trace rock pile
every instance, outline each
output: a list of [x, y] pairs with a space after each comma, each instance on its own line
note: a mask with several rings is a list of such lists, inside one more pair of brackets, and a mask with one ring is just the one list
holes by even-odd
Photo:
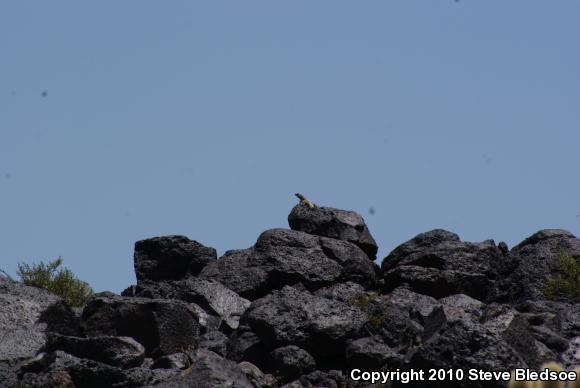
[[[350, 379], [350, 370], [380, 371], [444, 369], [463, 370], [507, 371], [517, 368], [537, 368], [546, 361], [556, 360], [569, 368], [580, 363], [580, 304], [546, 300], [541, 292], [549, 277], [557, 273], [556, 259], [562, 248], [578, 260], [580, 256], [580, 240], [563, 230], [542, 230], [512, 249], [491, 240], [478, 243], [462, 242], [457, 235], [440, 229], [421, 234], [396, 248], [383, 261], [380, 269], [375, 263], [377, 246], [362, 218], [355, 212], [298, 204], [287, 217], [291, 229], [271, 229], [261, 234], [252, 248], [230, 251], [217, 259], [216, 250], [182, 236], [158, 237], [136, 242], [134, 260], [137, 283], [118, 295], [109, 292], [97, 294], [81, 311], [70, 309], [62, 300], [44, 291], [0, 278], [0, 387], [43, 387], [365, 387], [371, 384]], [[464, 380], [414, 383], [410, 385], [396, 380], [388, 382], [385, 387], [506, 387], [506, 381]]]

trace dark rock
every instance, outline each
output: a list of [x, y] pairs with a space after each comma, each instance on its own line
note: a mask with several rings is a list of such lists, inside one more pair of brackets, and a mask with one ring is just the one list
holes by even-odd
[[268, 388], [273, 388], [278, 386], [278, 381], [270, 374], [265, 374], [255, 365], [247, 361], [243, 361], [238, 364], [241, 370], [255, 387]]
[[255, 252], [253, 248], [228, 251], [221, 257], [217, 260], [210, 263], [201, 271], [199, 277], [203, 279], [210, 279], [218, 281], [244, 298], [253, 299], [265, 295], [270, 289], [269, 272], [271, 267], [262, 261], [260, 256]]
[[365, 294], [364, 289], [361, 285], [356, 283], [350, 282], [340, 283], [332, 285], [328, 287], [321, 288], [314, 293], [315, 295], [335, 300], [346, 303], [350, 303], [358, 297]]
[[60, 325], [51, 318], [59, 317], [71, 323], [71, 330], [74, 330], [74, 318], [68, 315], [66, 309], [63, 305], [62, 299], [41, 288], [33, 287], [0, 276], [0, 386], [12, 386], [16, 379], [16, 369], [19, 361], [35, 356], [46, 343], [46, 333], [50, 327], [63, 329]]
[[390, 292], [390, 293], [384, 296], [384, 299], [398, 305], [399, 306], [408, 310], [410, 317], [416, 319], [419, 323], [423, 324], [425, 319], [430, 316], [433, 310], [441, 306], [441, 305], [435, 298], [414, 292], [404, 287], [398, 287]]
[[339, 371], [331, 371], [325, 372], [317, 370], [306, 375], [301, 376], [299, 379], [292, 382], [283, 386], [282, 388], [317, 388], [321, 387], [328, 388], [335, 388], [342, 387], [346, 385], [346, 380]]
[[38, 321], [47, 324], [46, 331], [48, 332], [52, 332], [68, 336], [81, 336], [82, 332], [80, 320], [73, 309], [64, 301], [58, 301], [48, 306], [40, 315]]
[[288, 222], [291, 229], [325, 237], [352, 242], [361, 248], [367, 254], [370, 259], [375, 260], [378, 248], [376, 243], [369, 231], [362, 217], [356, 212], [324, 207], [310, 208], [300, 204], [294, 207], [288, 217]]
[[518, 263], [510, 256], [505, 256], [491, 239], [480, 243], [462, 242], [457, 235], [443, 230], [439, 229], [420, 234], [393, 250], [383, 261], [381, 265], [384, 276], [384, 292], [388, 292], [396, 287], [404, 285], [416, 292], [439, 298], [455, 294], [465, 294], [485, 302], [497, 300], [506, 300], [509, 296], [506, 290], [509, 286], [507, 279]]
[[400, 354], [390, 347], [385, 344], [380, 338], [374, 337], [365, 337], [348, 342], [346, 349], [346, 358], [347, 364], [350, 369], [359, 369], [363, 371], [376, 371], [385, 369], [394, 370], [404, 364], [404, 356]]
[[510, 251], [510, 255], [518, 262], [518, 266], [509, 278], [512, 292], [515, 300], [519, 301], [528, 300], [545, 299], [543, 291], [547, 284], [549, 279], [559, 274], [558, 258], [561, 252], [565, 252], [580, 261], [580, 240], [570, 233], [564, 230], [556, 229], [546, 229], [538, 232], [529, 237], [515, 247]]
[[270, 349], [277, 347], [293, 344], [305, 349], [316, 357], [329, 357], [344, 353], [344, 344], [347, 338], [357, 335], [367, 321], [366, 315], [358, 309], [347, 304], [312, 295], [287, 286], [280, 290], [253, 302], [242, 319], [250, 325], [252, 329]]
[[183, 301], [116, 296], [118, 297], [93, 298], [89, 301], [83, 312], [84, 327], [87, 335], [92, 336], [108, 335], [113, 336], [127, 336], [133, 338], [145, 347], [147, 355], [161, 356], [193, 348], [199, 333], [199, 324], [195, 312]]
[[146, 282], [142, 282], [137, 288], [135, 296], [159, 299], [177, 299], [192, 303], [196, 303], [207, 311], [218, 316], [232, 329], [237, 329], [239, 322], [239, 318], [250, 305], [250, 301], [243, 298], [217, 281], [194, 278], [190, 278], [180, 281]]
[[321, 237], [320, 242], [323, 251], [327, 256], [340, 264], [343, 268], [343, 272], [342, 281], [346, 282], [351, 281], [362, 285], [366, 288], [371, 288], [375, 286], [377, 275], [380, 270], [378, 266], [374, 261], [370, 260], [365, 252], [356, 245], [350, 242], [328, 238]]
[[271, 229], [261, 234], [255, 245], [255, 251], [261, 255], [263, 262], [270, 263], [271, 268], [269, 274], [272, 285], [277, 288], [287, 284], [301, 283], [310, 290], [316, 289], [334, 282], [338, 280], [342, 274], [342, 268], [336, 261], [326, 256], [321, 247], [319, 238], [306, 233], [283, 229]]
[[176, 375], [180, 371], [166, 370], [153, 370], [141, 368], [122, 369], [92, 360], [81, 359], [60, 351], [45, 353], [21, 366], [19, 384], [23, 387], [44, 388], [47, 381], [51, 381], [56, 376], [63, 376], [64, 381], [68, 382], [67, 374], [72, 379], [73, 387], [93, 388], [110, 387], [139, 387], [149, 384], [153, 384], [170, 378]]
[[181, 279], [190, 275], [197, 275], [205, 265], [217, 258], [216, 249], [205, 246], [184, 236], [162, 236], [139, 241], [135, 243], [135, 250], [134, 259], [135, 271], [138, 282], [145, 280], [174, 280]]
[[210, 331], [200, 336], [199, 341], [199, 348], [208, 350], [213, 352], [225, 358], [227, 354], [227, 347], [229, 339], [225, 334], [219, 331], [215, 330], [214, 331]]
[[294, 345], [289, 345], [275, 349], [275, 350], [270, 353], [271, 367], [275, 374], [282, 376], [287, 379], [309, 373], [315, 370], [316, 366], [316, 361], [308, 352]]
[[153, 369], [160, 369], [158, 368], [167, 369], [184, 369], [188, 368], [191, 364], [189, 356], [183, 352], [181, 352], [163, 356], [159, 358], [155, 361], [151, 367]]
[[[448, 322], [438, 334], [433, 336], [419, 346], [413, 353], [409, 361], [414, 369], [462, 369], [467, 370], [473, 368], [488, 371], [498, 371], [511, 370], [517, 367], [526, 367], [526, 364], [519, 354], [500, 337], [481, 325], [464, 320], [459, 320], [452, 322]], [[455, 387], [490, 387], [505, 388], [505, 382], [492, 380], [491, 382], [479, 381], [472, 381], [465, 379], [461, 381], [455, 381]], [[415, 384], [419, 387], [425, 386], [448, 387], [450, 382], [445, 381], [438, 384], [428, 385]]]
[[300, 284], [311, 292], [342, 280], [350, 280], [361, 284], [366, 287], [370, 287], [376, 283], [376, 265], [368, 259], [360, 249], [351, 243], [320, 238], [303, 232], [281, 229], [272, 229], [261, 234], [253, 248], [237, 251], [229, 251], [221, 258], [207, 265], [200, 273], [199, 278], [217, 280], [240, 295], [251, 300], [263, 296], [273, 289], [279, 289], [286, 285], [296, 285]]
[[138, 366], [142, 363], [145, 355], [145, 350], [142, 345], [129, 337], [95, 336], [97, 337], [82, 338], [50, 334], [44, 350], [48, 352], [60, 350], [77, 357], [101, 362], [110, 365], [120, 367], [125, 369]]
[[255, 388], [236, 363], [225, 359], [210, 351], [201, 349], [196, 352], [190, 367], [182, 372], [179, 377], [165, 381], [154, 386], [158, 388], [187, 388], [191, 387], [202, 388], [230, 387], [233, 388]]
[[227, 358], [238, 362], [243, 361], [249, 361], [258, 365], [265, 366], [265, 355], [267, 352], [260, 337], [254, 332], [247, 330], [242, 331], [240, 330], [232, 334], [228, 343], [227, 353], [228, 357]]

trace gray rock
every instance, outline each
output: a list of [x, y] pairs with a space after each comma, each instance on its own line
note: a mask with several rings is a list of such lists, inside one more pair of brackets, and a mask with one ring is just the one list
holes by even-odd
[[190, 275], [197, 275], [207, 263], [217, 258], [216, 249], [205, 246], [184, 236], [165, 236], [163, 237], [157, 237], [135, 242], [135, 251], [134, 258], [135, 272], [138, 282], [145, 280], [172, 280], [181, 279]]
[[155, 361], [151, 367], [153, 369], [160, 369], [158, 368], [167, 369], [186, 369], [191, 365], [191, 361], [189, 357], [186, 353], [182, 352], [171, 354], [160, 357]]
[[48, 335], [48, 340], [44, 350], [48, 352], [60, 350], [79, 358], [89, 359], [125, 369], [141, 365], [145, 357], [145, 350], [143, 346], [130, 337], [99, 336], [87, 338], [72, 337], [55, 334]]
[[299, 291], [286, 285], [282, 290], [273, 292], [272, 294], [253, 302], [242, 319], [249, 324], [254, 332], [258, 334], [268, 347], [272, 348], [292, 344], [303, 348], [316, 357], [330, 356], [343, 353], [346, 339], [356, 335], [367, 321], [365, 314], [358, 309], [347, 304], [312, 295], [306, 292]]
[[238, 365], [242, 371], [255, 387], [273, 388], [278, 386], [278, 381], [270, 374], [265, 374], [255, 365], [246, 361], [242, 361]]
[[150, 299], [144, 298], [115, 296], [117, 297], [99, 297], [91, 299], [83, 311], [84, 328], [87, 335], [92, 336], [127, 336], [133, 338], [146, 348], [146, 355], [161, 356], [193, 348], [199, 334], [199, 324], [195, 313], [186, 303], [176, 300]]
[[352, 369], [356, 368], [365, 371], [373, 371], [384, 370], [387, 366], [391, 371], [404, 364], [404, 356], [400, 354], [388, 346], [378, 337], [365, 337], [348, 342], [346, 349], [346, 361], [349, 368]]
[[67, 374], [74, 383], [73, 387], [93, 388], [108, 387], [139, 387], [149, 384], [153, 384], [170, 378], [178, 374], [179, 370], [154, 370], [137, 367], [138, 368], [123, 369], [95, 361], [78, 358], [61, 351], [56, 351], [49, 353], [43, 353], [22, 365], [19, 372], [19, 383], [22, 387], [45, 388], [47, 381], [54, 380], [54, 376], [62, 376], [64, 382], [68, 382]]
[[165, 381], [154, 386], [158, 388], [187, 388], [191, 387], [202, 388], [215, 388], [219, 387], [242, 388], [254, 388], [253, 384], [249, 380], [236, 363], [225, 359], [210, 351], [200, 349], [195, 354], [190, 367], [182, 372], [179, 377]]
[[580, 261], [580, 240], [570, 233], [564, 230], [556, 229], [545, 229], [537, 232], [516, 246], [510, 251], [510, 255], [518, 262], [518, 266], [509, 279], [514, 299], [518, 301], [528, 300], [545, 299], [543, 291], [547, 284], [549, 279], [559, 274], [558, 258], [561, 252], [565, 252]]
[[159, 299], [176, 299], [191, 303], [195, 303], [204, 309], [211, 315], [216, 315], [221, 319], [232, 329], [237, 329], [240, 317], [249, 306], [250, 302], [224, 286], [220, 283], [214, 280], [208, 280], [196, 278], [189, 278], [184, 280], [176, 281], [143, 282], [137, 287], [135, 295], [139, 297], [143, 297]]
[[315, 370], [316, 366], [316, 361], [307, 351], [294, 345], [283, 346], [270, 352], [271, 366], [275, 374], [282, 376], [287, 379], [299, 377], [300, 375], [309, 373]]
[[348, 211], [326, 207], [322, 207], [310, 208], [301, 204], [297, 204], [292, 210], [288, 217], [288, 222], [291, 229], [301, 231], [319, 236], [348, 241], [357, 245], [367, 254], [370, 259], [375, 260], [378, 249], [376, 242], [370, 233], [362, 217], [354, 211]]
[[216, 331], [210, 331], [200, 336], [199, 341], [199, 348], [205, 349], [213, 352], [225, 358], [227, 354], [227, 347], [229, 339], [225, 334], [219, 331], [215, 330]]
[[457, 235], [443, 230], [439, 229], [420, 234], [393, 250], [383, 261], [381, 265], [385, 283], [383, 291], [387, 292], [399, 286], [404, 285], [416, 292], [439, 298], [455, 294], [465, 294], [484, 302], [497, 301], [506, 301], [509, 297], [509, 282], [507, 278], [514, 270], [517, 264], [516, 260], [510, 256], [505, 256], [492, 240], [476, 243], [462, 242]]

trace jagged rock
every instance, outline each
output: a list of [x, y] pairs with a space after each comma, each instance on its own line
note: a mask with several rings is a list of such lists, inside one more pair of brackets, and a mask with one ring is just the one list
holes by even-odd
[[262, 340], [267, 347], [271, 348], [293, 344], [305, 349], [315, 357], [331, 357], [344, 352], [344, 344], [347, 338], [358, 335], [368, 318], [358, 309], [347, 304], [313, 295], [300, 291], [286, 285], [283, 289], [253, 302], [242, 318]]
[[281, 388], [317, 388], [321, 387], [328, 388], [338, 388], [346, 385], [346, 380], [340, 371], [334, 370], [326, 372], [318, 370], [302, 376], [299, 379], [285, 385]]
[[249, 328], [245, 328], [245, 330], [239, 330], [231, 335], [228, 343], [227, 352], [228, 357], [226, 358], [236, 361], [249, 361], [255, 364], [263, 366], [266, 365], [265, 360], [265, 355], [267, 352], [261, 339], [256, 333], [252, 332]]
[[98, 361], [110, 365], [126, 369], [140, 365], [145, 357], [145, 350], [143, 346], [130, 337], [99, 336], [87, 338], [72, 337], [55, 334], [48, 335], [47, 343], [44, 349], [47, 352], [61, 350], [76, 357]]
[[316, 361], [307, 351], [294, 345], [283, 346], [270, 352], [271, 367], [275, 374], [288, 378], [297, 377], [303, 374], [309, 373], [315, 370], [316, 366]]
[[[20, 382], [20, 386], [31, 388], [77, 388], [73, 381], [73, 379], [67, 371], [58, 371], [47, 372], [39, 375], [31, 374], [26, 374], [24, 379]], [[16, 384], [13, 386], [17, 386]]]
[[423, 325], [426, 318], [429, 317], [433, 310], [442, 305], [435, 298], [425, 295], [417, 293], [403, 287], [398, 287], [390, 292], [390, 293], [384, 296], [384, 300], [391, 301], [399, 306], [408, 310], [410, 317], [416, 319], [419, 323]]
[[82, 332], [80, 318], [74, 310], [65, 302], [61, 300], [52, 304], [45, 310], [41, 313], [38, 322], [46, 323], [46, 331], [69, 336], [81, 336]]
[[400, 354], [383, 342], [380, 338], [374, 337], [365, 337], [348, 342], [346, 349], [346, 361], [350, 369], [358, 368], [363, 371], [377, 371], [386, 368], [393, 370], [404, 364], [404, 356]]
[[358, 297], [364, 294], [364, 288], [359, 284], [351, 282], [347, 282], [345, 283], [340, 283], [319, 289], [313, 294], [319, 296], [340, 301], [340, 302], [349, 303]]
[[365, 313], [368, 323], [365, 327], [367, 335], [378, 335], [389, 346], [394, 348], [411, 346], [417, 343], [423, 332], [423, 327], [415, 320], [411, 316], [411, 309], [400, 306], [393, 300], [385, 296], [372, 293], [368, 293], [364, 296], [352, 301], [351, 304]]
[[143, 282], [137, 286], [135, 296], [160, 299], [177, 299], [196, 304], [208, 311], [218, 316], [232, 329], [237, 329], [239, 322], [239, 318], [250, 305], [250, 301], [243, 298], [217, 281], [194, 278], [189, 278], [184, 280], [176, 281], [150, 282]]
[[505, 256], [491, 239], [480, 243], [462, 242], [456, 234], [443, 230], [437, 229], [429, 232], [420, 234], [393, 250], [383, 261], [381, 265], [385, 283], [383, 292], [387, 292], [399, 286], [405, 285], [416, 292], [439, 298], [450, 295], [462, 293], [485, 302], [506, 300], [509, 295], [507, 289], [510, 285], [506, 278], [514, 269], [517, 263], [511, 256]]
[[543, 291], [547, 284], [548, 280], [559, 273], [558, 262], [558, 257], [562, 251], [570, 255], [580, 261], [580, 240], [569, 232], [559, 229], [547, 229], [538, 231], [513, 248], [509, 254], [518, 262], [518, 266], [509, 279], [512, 286], [512, 292], [516, 300], [528, 300], [545, 299]]
[[194, 310], [182, 301], [115, 296], [117, 297], [99, 297], [91, 299], [83, 311], [84, 328], [87, 335], [92, 336], [106, 335], [115, 336], [127, 336], [133, 338], [146, 348], [146, 355], [152, 355], [156, 357], [173, 353], [194, 347], [199, 331], [199, 324]]
[[153, 369], [160, 369], [158, 368], [167, 369], [184, 369], [188, 368], [191, 364], [189, 356], [183, 352], [181, 352], [163, 356], [159, 358], [155, 361], [151, 367]]
[[200, 336], [199, 341], [199, 348], [205, 349], [213, 352], [225, 358], [227, 354], [227, 347], [229, 339], [225, 334], [219, 331], [215, 330], [214, 331], [210, 331]]
[[288, 222], [291, 229], [301, 231], [320, 236], [352, 242], [361, 248], [367, 254], [370, 259], [375, 260], [378, 248], [376, 243], [369, 231], [362, 217], [354, 211], [348, 211], [326, 207], [322, 207], [310, 208], [301, 204], [297, 204], [292, 210], [288, 217]]
[[45, 388], [45, 383], [52, 380], [57, 376], [62, 376], [62, 381], [68, 382], [68, 377], [73, 380], [73, 387], [91, 388], [114, 387], [140, 387], [166, 380], [178, 374], [180, 370], [165, 370], [159, 369], [155, 370], [140, 368], [123, 369], [95, 361], [78, 358], [61, 351], [43, 353], [34, 359], [21, 366], [19, 373], [19, 386], [30, 388]]
[[215, 388], [220, 387], [243, 388], [255, 388], [236, 363], [225, 359], [210, 351], [201, 349], [196, 352], [190, 367], [182, 372], [179, 377], [165, 381], [154, 386], [157, 388], [187, 388], [191, 387], [202, 388]]
[[58, 330], [64, 329], [57, 321], [69, 322], [71, 332], [79, 325], [72, 311], [64, 305], [62, 299], [41, 288], [33, 287], [0, 276], [0, 386], [9, 386], [15, 382], [15, 369], [20, 361], [35, 356], [46, 343], [46, 333], [51, 327]]
[[207, 263], [217, 258], [217, 254], [214, 248], [204, 246], [196, 241], [193, 241], [183, 236], [164, 236], [138, 241], [135, 244], [134, 262], [135, 272], [138, 282], [145, 280], [174, 280], [181, 279], [190, 275], [197, 275]]
[[[489, 371], [498, 371], [511, 370], [517, 367], [527, 367], [526, 363], [516, 351], [502, 339], [500, 335], [495, 334], [483, 326], [467, 320], [459, 320], [452, 322], [448, 322], [441, 330], [419, 346], [413, 353], [410, 359], [410, 363], [415, 368], [427, 369], [431, 368], [438, 369], [462, 369], [467, 370], [473, 368]], [[490, 387], [505, 388], [505, 382], [497, 381], [471, 381], [465, 379], [461, 381], [455, 381], [454, 387]], [[438, 385], [415, 384], [419, 387], [426, 386], [449, 387], [448, 382], [443, 382]]]
[[253, 300], [263, 296], [273, 289], [279, 289], [286, 285], [294, 286], [300, 284], [311, 292], [339, 281], [354, 281], [368, 288], [376, 283], [377, 266], [355, 245], [347, 242], [322, 238], [302, 232], [283, 229], [272, 229], [261, 234], [254, 247], [245, 250], [229, 251], [221, 258], [208, 264], [200, 273], [199, 278], [216, 280], [245, 298]]
[[255, 387], [268, 388], [273, 388], [278, 386], [278, 381], [270, 374], [265, 374], [255, 365], [246, 361], [242, 361], [238, 365], [242, 371]]
[[375, 287], [377, 275], [380, 270], [378, 266], [374, 261], [370, 260], [366, 253], [356, 245], [351, 242], [321, 237], [320, 242], [323, 251], [326, 255], [340, 264], [343, 268], [343, 274], [341, 280], [345, 282], [351, 281], [362, 285], [366, 288], [370, 288]]
[[210, 263], [201, 271], [199, 277], [203, 279], [210, 279], [218, 281], [241, 296], [251, 300], [264, 295], [270, 290], [269, 272], [271, 267], [262, 261], [260, 256], [255, 252], [253, 248], [227, 251], [224, 255], [217, 260]]

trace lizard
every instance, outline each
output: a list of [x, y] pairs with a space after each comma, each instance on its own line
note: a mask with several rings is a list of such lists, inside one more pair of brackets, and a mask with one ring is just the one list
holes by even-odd
[[301, 204], [305, 204], [306, 205], [310, 208], [316, 208], [317, 206], [303, 195], [299, 193], [296, 193], [295, 196], [299, 199]]

